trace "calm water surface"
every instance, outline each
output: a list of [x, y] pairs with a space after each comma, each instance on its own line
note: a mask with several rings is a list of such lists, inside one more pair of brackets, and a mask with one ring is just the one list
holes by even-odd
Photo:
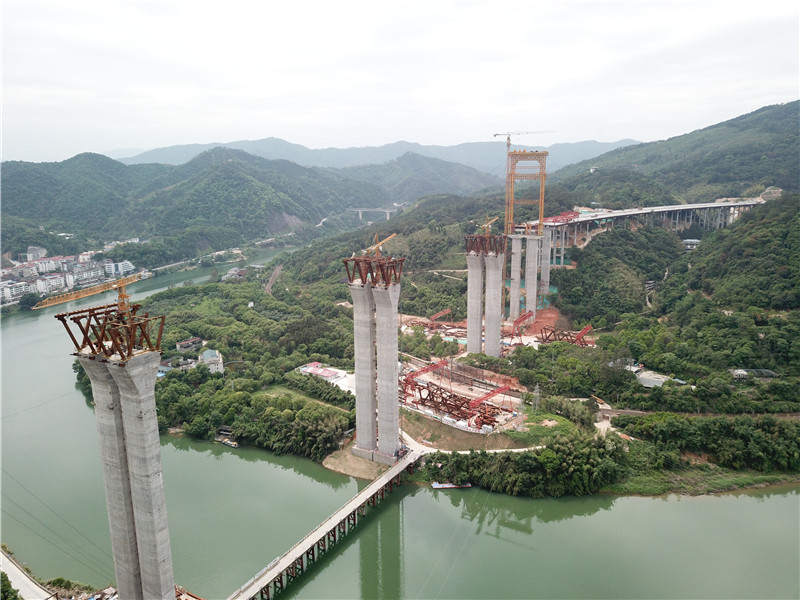
[[[493, 494], [477, 489], [441, 491], [405, 485], [359, 526], [359, 530], [310, 569], [301, 580], [287, 589], [286, 598], [796, 598], [800, 597], [800, 486], [723, 496], [645, 498], [596, 496], [582, 499], [528, 500]], [[2, 540], [41, 578], [64, 577], [101, 586], [114, 582], [101, 470], [92, 407], [75, 387], [70, 342], [53, 314], [112, 301], [108, 295], [2, 319]], [[363, 482], [329, 472], [311, 461], [165, 436], [161, 443], [176, 582], [208, 600], [224, 598], [296, 542], [364, 486]], [[209, 274], [200, 270], [140, 282], [129, 288], [134, 300], [187, 278], [199, 283]]]

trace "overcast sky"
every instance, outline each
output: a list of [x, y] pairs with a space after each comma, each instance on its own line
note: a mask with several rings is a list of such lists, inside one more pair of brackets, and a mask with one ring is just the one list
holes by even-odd
[[513, 137], [514, 142], [533, 146], [587, 140], [612, 141], [629, 138], [648, 142], [686, 133], [774, 104], [800, 98], [799, 13], [796, 1], [671, 1], [404, 0], [395, 2], [335, 0], [266, 1], [206, 0], [147, 2], [2, 0], [2, 160], [60, 161], [85, 151], [107, 153], [120, 148], [148, 149], [178, 144], [220, 142], [277, 137], [313, 148], [381, 145], [399, 140], [440, 145], [492, 140], [496, 131], [554, 131]]

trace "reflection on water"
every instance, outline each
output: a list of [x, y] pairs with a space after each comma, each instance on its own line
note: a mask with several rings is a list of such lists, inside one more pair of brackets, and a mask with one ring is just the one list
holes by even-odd
[[800, 574], [798, 486], [731, 495], [690, 497], [672, 495], [656, 498], [600, 496], [536, 500], [503, 496], [476, 489], [438, 490], [408, 485], [394, 492], [336, 551], [312, 567], [306, 578], [286, 590], [289, 598], [723, 598], [798, 598]]
[[352, 485], [353, 480], [348, 477], [329, 470], [314, 462], [289, 455], [278, 455], [268, 451], [256, 448], [243, 446], [233, 449], [223, 444], [189, 438], [184, 436], [162, 435], [161, 440], [162, 449], [169, 446], [179, 452], [187, 452], [198, 453], [217, 462], [228, 461], [244, 461], [252, 463], [260, 463], [263, 468], [286, 471], [310, 481], [323, 484], [335, 490]]

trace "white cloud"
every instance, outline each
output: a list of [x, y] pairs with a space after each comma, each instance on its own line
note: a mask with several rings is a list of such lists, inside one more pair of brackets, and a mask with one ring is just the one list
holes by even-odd
[[508, 2], [410, 0], [399, 4], [359, 1], [285, 3], [227, 2], [77, 2], [7, 2], [3, 4], [3, 159], [61, 160], [79, 152], [276, 136], [312, 147], [377, 145], [403, 139], [433, 145], [488, 140], [495, 131], [553, 129], [556, 133], [520, 141], [541, 144], [588, 139], [661, 139], [713, 124], [770, 104], [798, 99], [798, 11], [793, 2], [764, 1], [757, 5], [720, 1]]

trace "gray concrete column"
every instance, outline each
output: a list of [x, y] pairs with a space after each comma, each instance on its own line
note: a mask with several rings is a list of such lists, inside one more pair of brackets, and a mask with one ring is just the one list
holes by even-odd
[[485, 354], [494, 357], [500, 357], [502, 306], [502, 272], [505, 259], [504, 253], [495, 255], [490, 253], [485, 256], [486, 276], [486, 297], [485, 320]]
[[520, 313], [520, 288], [521, 266], [522, 235], [508, 235], [511, 240], [510, 279], [510, 292], [509, 319], [516, 319]]
[[483, 269], [484, 263], [483, 254], [469, 252], [467, 256], [468, 275], [467, 321], [467, 353], [482, 353], [483, 279]]
[[167, 516], [154, 390], [161, 355], [157, 352], [147, 352], [135, 356], [119, 366], [108, 362], [108, 368], [119, 390], [131, 487], [131, 491], [141, 574], [143, 595], [146, 600], [156, 599], [171, 600], [175, 598], [174, 581]]
[[79, 356], [79, 361], [90, 378], [95, 406], [94, 410], [103, 471], [106, 500], [117, 590], [123, 600], [142, 600], [143, 596], [129, 475], [121, 406], [119, 400], [119, 392], [106, 363]]
[[526, 311], [533, 311], [535, 317], [537, 305], [537, 284], [539, 253], [539, 248], [541, 241], [541, 236], [537, 236], [527, 235], [526, 240], [525, 284], [526, 294], [526, 301], [525, 305]]
[[394, 457], [400, 448], [399, 433], [399, 375], [398, 352], [398, 305], [401, 286], [400, 283], [394, 283], [386, 287], [378, 286], [373, 289], [376, 314], [377, 380], [378, 452], [387, 457]]
[[355, 392], [356, 400], [356, 439], [354, 453], [371, 459], [371, 453], [378, 448], [376, 435], [377, 425], [376, 411], [377, 409], [376, 388], [375, 341], [376, 337], [375, 324], [375, 307], [370, 283], [363, 284], [357, 280], [349, 286], [353, 301], [354, 329]]
[[540, 294], [543, 296], [549, 292], [551, 259], [552, 237], [552, 228], [544, 227], [543, 232], [540, 259]]

